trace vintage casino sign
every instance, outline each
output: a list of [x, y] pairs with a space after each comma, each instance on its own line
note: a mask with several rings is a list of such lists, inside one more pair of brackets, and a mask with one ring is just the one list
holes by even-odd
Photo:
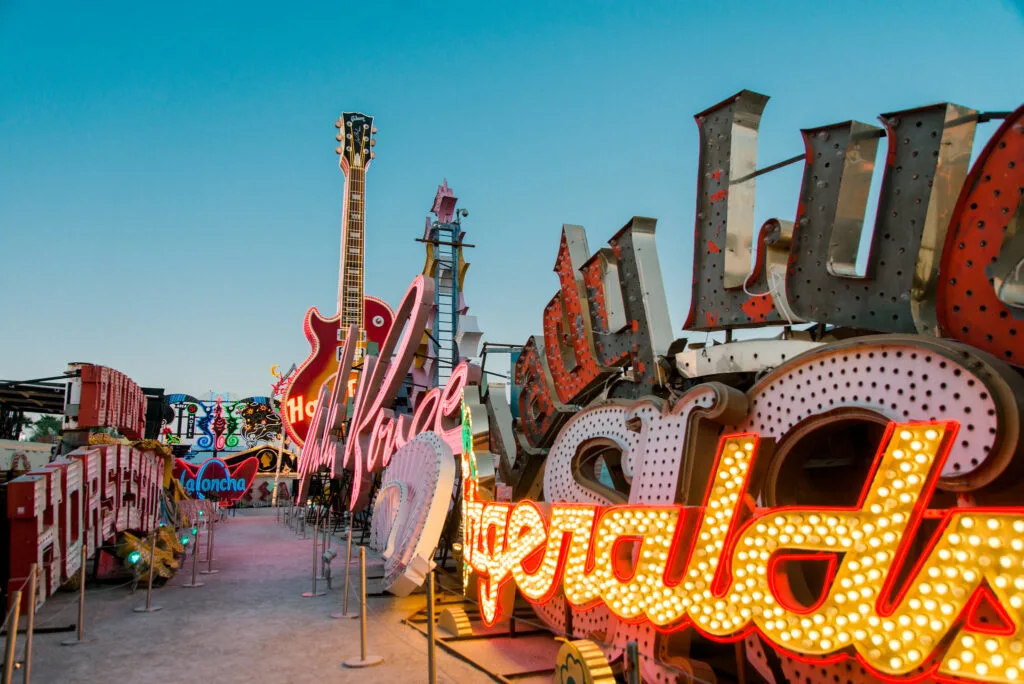
[[455, 482], [456, 462], [450, 445], [433, 431], [427, 431], [417, 435], [396, 451], [383, 473], [380, 487], [374, 501], [371, 522], [370, 547], [383, 555], [384, 571], [380, 580], [382, 589], [400, 596], [406, 596], [423, 584], [426, 576], [434, 567], [433, 557], [447, 517]]
[[[463, 391], [472, 383], [479, 383], [480, 369], [463, 361], [452, 372], [445, 388], [431, 388], [417, 398], [413, 415], [395, 414], [391, 407], [407, 375], [412, 371], [415, 351], [423, 335], [433, 301], [434, 279], [420, 275], [413, 281], [396, 314], [395, 323], [377, 355], [366, 356], [354, 396], [353, 412], [346, 436], [342, 438], [347, 410], [347, 393], [337, 387], [322, 389], [299, 463], [302, 498], [311, 473], [321, 467], [330, 467], [333, 474], [343, 467], [355, 472], [350, 506], [355, 511], [369, 505], [370, 479], [382, 470], [380, 487], [372, 504], [371, 548], [381, 553], [385, 561], [382, 589], [405, 596], [420, 586], [433, 565], [433, 555], [446, 521], [455, 480], [455, 458], [462, 453], [461, 407]], [[347, 344], [341, 350], [335, 373], [345, 377], [351, 370], [355, 347]], [[489, 482], [486, 472], [480, 479]]]
[[198, 465], [179, 459], [175, 460], [175, 476], [189, 495], [201, 499], [207, 498], [230, 502], [240, 499], [250, 487], [259, 467], [258, 458], [252, 457], [229, 467], [221, 458], [211, 458]]
[[[984, 507], [936, 512], [927, 508], [941, 465], [960, 428], [954, 421], [889, 424], [871, 474], [856, 507], [752, 507], [748, 487], [760, 453], [757, 433], [725, 434], [718, 443], [703, 504], [694, 508], [675, 505], [552, 503], [546, 511], [528, 499], [515, 504], [466, 500], [465, 559], [478, 574], [481, 617], [491, 625], [501, 616], [503, 586], [512, 581], [530, 601], [544, 604], [560, 593], [574, 610], [589, 610], [601, 604], [618, 619], [667, 631], [690, 627], [712, 639], [740, 639], [754, 630], [775, 647], [803, 656], [817, 658], [854, 657], [879, 675], [910, 676], [924, 669], [942, 676], [975, 678], [987, 681], [1016, 681], [1022, 671], [1012, 649], [1024, 640], [1024, 507]], [[825, 563], [827, 580], [821, 594], [808, 603], [790, 585], [789, 567]], [[925, 554], [910, 562], [911, 536], [929, 517], [938, 523]], [[899, 572], [912, 568], [909, 578], [899, 583]], [[986, 611], [997, 619], [982, 623]]]
[[[456, 456], [461, 452], [461, 431], [460, 410], [462, 391], [467, 385], [479, 382], [479, 368], [462, 362], [452, 372], [445, 388], [432, 388], [419, 397], [413, 415], [394, 414], [393, 403], [406, 377], [412, 370], [415, 353], [423, 335], [433, 301], [434, 283], [432, 278], [421, 275], [415, 278], [397, 310], [393, 325], [378, 354], [365, 357], [354, 397], [353, 414], [344, 440], [341, 435], [347, 409], [345, 392], [323, 389], [313, 416], [311, 435], [303, 446], [299, 467], [300, 476], [305, 482], [309, 474], [322, 466], [330, 466], [334, 475], [343, 467], [355, 473], [351, 502], [352, 510], [360, 510], [368, 505], [371, 476], [387, 467], [395, 453], [419, 434], [430, 431], [447, 443]], [[344, 375], [351, 367], [354, 351], [346, 343], [339, 354], [338, 373]]]
[[[500, 620], [517, 589], [552, 629], [576, 639], [595, 639], [608, 662], [620, 659], [630, 641], [639, 643], [644, 681], [711, 681], [724, 658], [764, 681], [1024, 681], [1024, 388], [1024, 288], [1021, 280], [1024, 261], [1024, 106], [1006, 116], [971, 167], [970, 158], [979, 111], [947, 103], [882, 115], [881, 128], [854, 122], [803, 130], [804, 173], [793, 216], [754, 224], [757, 130], [767, 97], [744, 91], [696, 116], [700, 142], [693, 287], [686, 329], [701, 332], [748, 326], [824, 323], [838, 330], [700, 347], [674, 339], [655, 241], [655, 220], [635, 217], [592, 254], [582, 227], [565, 225], [555, 261], [559, 290], [542, 312], [543, 334], [528, 339], [515, 367], [519, 421], [513, 422], [502, 392], [465, 393], [463, 476], [477, 460], [497, 462], [514, 502], [493, 502], [468, 479], [463, 485], [464, 561], [475, 578], [484, 620]], [[876, 149], [884, 138], [886, 151], [875, 223], [864, 220]], [[864, 227], [872, 232], [867, 272], [854, 268]]]
[[84, 363], [73, 363], [68, 365], [68, 371], [78, 371], [78, 375], [70, 379], [66, 393], [64, 429], [80, 429], [100, 427], [113, 427], [130, 439], [143, 439], [145, 429], [146, 397], [140, 386], [126, 375], [112, 368]]
[[[150, 529], [159, 506], [165, 460], [158, 453], [123, 444], [104, 444], [80, 447], [41, 468], [31, 470], [7, 483], [6, 513], [10, 526], [9, 581], [8, 594], [25, 583], [34, 562], [40, 570], [39, 597], [40, 603], [79, 572], [84, 544], [90, 557], [94, 559], [100, 546], [114, 543], [118, 534], [129, 530], [146, 532]], [[109, 557], [100, 553], [97, 562], [101, 576], [109, 566]], [[26, 592], [23, 609], [27, 609], [28, 597]]]

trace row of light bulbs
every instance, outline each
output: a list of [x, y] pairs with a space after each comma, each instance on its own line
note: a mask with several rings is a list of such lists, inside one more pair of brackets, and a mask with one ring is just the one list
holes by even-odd
[[[682, 537], [677, 532], [683, 507], [630, 505], [603, 509], [595, 505], [481, 502], [469, 486], [464, 509], [464, 559], [479, 576], [481, 613], [488, 624], [496, 622], [509, 598], [503, 587], [513, 580], [525, 597], [541, 604], [562, 591], [572, 606], [583, 610], [603, 602], [620, 620], [644, 620], [670, 630], [690, 623], [711, 638], [737, 638], [753, 626], [782, 649], [812, 657], [855, 652], [867, 666], [886, 675], [908, 675], [934, 665], [942, 675], [997, 682], [1017, 681], [1024, 667], [1024, 512], [969, 509], [949, 513], [943, 529], [903, 591], [888, 606], [885, 599], [896, 592], [888, 578], [903, 556], [910, 523], [918, 518], [938, 458], [957, 430], [956, 423], [908, 424], [894, 430], [859, 508], [787, 508], [763, 512], [745, 526], [738, 525], [748, 474], [757, 451], [757, 436], [743, 435], [724, 438], [704, 509], [679, 582], [665, 582]], [[825, 596], [814, 607], [802, 607], [779, 577], [785, 571], [772, 563], [775, 556], [795, 551], [817, 553], [816, 558], [838, 558]], [[984, 583], [1016, 626], [1007, 633], [986, 633], [964, 623], [966, 610]], [[722, 558], [729, 558], [728, 572], [718, 572]]]

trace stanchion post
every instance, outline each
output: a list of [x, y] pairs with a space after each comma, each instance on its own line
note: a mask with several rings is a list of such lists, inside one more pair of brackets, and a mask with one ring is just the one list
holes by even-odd
[[199, 551], [198, 546], [198, 540], [199, 528], [197, 525], [196, 529], [196, 533], [193, 537], [193, 545], [191, 582], [186, 584], [180, 585], [184, 588], [196, 588], [204, 586], [204, 582], [197, 582], [197, 563]]
[[[330, 538], [330, 524], [328, 519], [327, 524], [321, 529], [321, 562], [323, 560], [323, 556], [328, 553]], [[324, 573], [325, 566], [323, 562], [321, 564], [321, 571], [319, 579], [327, 581], [329, 579], [327, 574]], [[327, 588], [332, 589], [331, 584], [329, 581]]]
[[77, 645], [90, 642], [92, 640], [86, 640], [84, 634], [85, 610], [85, 593], [88, 544], [83, 541], [82, 548], [82, 553], [79, 580], [80, 584], [77, 635], [76, 639], [63, 641], [61, 645], [70, 646]]
[[15, 662], [16, 644], [22, 594], [22, 590], [19, 589], [11, 593], [13, 603], [10, 615], [10, 621], [7, 626], [8, 630], [5, 654], [3, 677], [3, 684], [11, 684]]
[[32, 563], [29, 588], [25, 653], [24, 656], [24, 669], [23, 684], [30, 684], [31, 672], [34, 629], [37, 597], [38, 577], [38, 564]]
[[199, 511], [195, 526], [196, 532], [194, 536], [195, 552], [196, 556], [198, 556], [202, 547], [201, 537], [205, 524], [205, 516], [202, 515], [202, 511]]
[[435, 602], [434, 579], [434, 572], [432, 569], [427, 576], [427, 621], [428, 655], [428, 680], [429, 684], [436, 684], [435, 638]]
[[368, 656], [366, 647], [367, 633], [366, 594], [366, 579], [365, 546], [360, 546], [360, 571], [361, 575], [360, 590], [361, 595], [360, 618], [360, 658], [347, 660], [342, 663], [343, 667], [356, 668], [369, 667], [383, 662], [383, 657], [375, 655]]
[[334, 613], [330, 616], [335, 619], [354, 619], [359, 616], [354, 613], [350, 613], [348, 607], [349, 598], [350, 578], [350, 571], [352, 556], [351, 548], [352, 542], [352, 528], [350, 522], [347, 535], [345, 573], [344, 587], [343, 610], [341, 613]]
[[640, 672], [638, 646], [636, 641], [628, 641], [625, 654], [626, 664], [625, 674], [627, 684], [640, 684]]
[[200, 574], [208, 575], [209, 574], [216, 574], [220, 571], [213, 568], [214, 541], [215, 537], [216, 521], [217, 516], [215, 514], [207, 520], [207, 569], [200, 571]]
[[138, 607], [134, 608], [134, 612], [139, 613], [148, 613], [160, 611], [162, 606], [152, 606], [152, 591], [155, 572], [156, 558], [155, 559], [157, 538], [159, 531], [159, 525], [158, 518], [155, 518], [151, 538], [149, 567], [148, 574], [146, 604], [144, 607]]
[[326, 592], [317, 592], [317, 567], [319, 543], [319, 539], [317, 522], [314, 518], [313, 539], [312, 589], [311, 592], [303, 592], [302, 597], [310, 598], [324, 596]]

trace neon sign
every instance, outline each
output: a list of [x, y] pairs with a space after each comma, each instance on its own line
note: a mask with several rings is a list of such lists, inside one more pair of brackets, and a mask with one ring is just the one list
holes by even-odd
[[[398, 308], [393, 325], [378, 354], [366, 356], [354, 396], [353, 415], [347, 437], [342, 445], [340, 432], [348, 399], [343, 392], [324, 387], [316, 404], [307, 441], [303, 446], [299, 469], [303, 477], [318, 467], [331, 464], [333, 473], [341, 459], [341, 465], [355, 473], [350, 503], [351, 510], [360, 510], [368, 504], [370, 477], [388, 466], [394, 454], [418, 435], [428, 431], [436, 433], [458, 455], [462, 449], [460, 411], [463, 389], [479, 380], [479, 369], [465, 362], [461, 363], [453, 370], [445, 387], [429, 389], [419, 400], [414, 415], [395, 415], [392, 409], [393, 402], [413, 364], [417, 344], [422, 339], [433, 300], [434, 284], [431, 278], [420, 275], [415, 278]], [[339, 354], [338, 372], [344, 374], [350, 369], [355, 348], [346, 344]]]
[[444, 527], [455, 479], [456, 463], [450, 446], [436, 434], [428, 431], [416, 436], [397, 451], [383, 474], [380, 488], [375, 498], [371, 526], [370, 547], [382, 553], [384, 564], [383, 589], [400, 596], [406, 596], [422, 585], [426, 574], [434, 567], [433, 556]]
[[[819, 663], [853, 656], [878, 675], [890, 678], [929, 675], [999, 682], [1019, 680], [1024, 668], [1024, 508], [926, 510], [943, 462], [959, 430], [956, 421], [890, 423], [857, 506], [756, 508], [746, 493], [761, 441], [757, 434], [726, 434], [720, 441], [702, 506], [552, 503], [546, 511], [528, 499], [516, 504], [480, 501], [471, 482], [465, 486], [464, 559], [479, 576], [480, 614], [489, 626], [501, 618], [503, 588], [513, 582], [528, 600], [543, 605], [560, 592], [577, 612], [603, 605], [622, 622], [647, 624], [665, 632], [691, 627], [712, 640], [734, 641], [755, 631], [780, 650]], [[816, 601], [802, 603], [788, 585], [787, 566], [825, 562], [828, 576]], [[937, 526], [928, 545], [908, 574], [911, 538], [926, 520]], [[998, 619], [984, 623], [976, 618], [982, 606]]]
[[247, 492], [258, 470], [259, 459], [251, 457], [234, 466], [228, 466], [221, 458], [210, 458], [198, 466], [179, 459], [175, 461], [175, 474], [188, 494], [201, 499], [208, 498], [231, 502], [238, 500]]

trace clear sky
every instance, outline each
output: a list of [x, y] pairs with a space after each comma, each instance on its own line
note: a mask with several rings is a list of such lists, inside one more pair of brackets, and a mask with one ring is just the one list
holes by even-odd
[[[202, 395], [211, 389], [238, 395], [267, 393], [270, 365], [300, 362], [308, 352], [300, 323], [308, 305], [335, 313], [343, 178], [337, 167], [333, 123], [343, 110], [363, 111], [377, 117], [378, 155], [367, 176], [366, 291], [395, 305], [424, 262], [418, 238], [437, 185], [446, 177], [470, 215], [464, 225], [473, 244], [466, 296], [489, 340], [515, 344], [540, 331], [542, 308], [558, 287], [552, 270], [562, 222], [583, 224], [593, 251], [635, 214], [657, 217], [659, 251], [672, 318], [678, 337], [688, 308], [698, 140], [693, 115], [746, 87], [772, 96], [761, 125], [761, 166], [801, 153], [800, 129], [854, 119], [875, 123], [880, 113], [947, 100], [986, 111], [1014, 109], [1024, 98], [1020, 68], [1024, 31], [1020, 0], [840, 2], [393, 2], [97, 3], [0, 0], [0, 379], [24, 379], [61, 373], [67, 361], [89, 361], [119, 368], [143, 385]], [[794, 216], [800, 177], [799, 165], [759, 180], [757, 219]], [[992, 133], [992, 124], [979, 128], [979, 143]]]

